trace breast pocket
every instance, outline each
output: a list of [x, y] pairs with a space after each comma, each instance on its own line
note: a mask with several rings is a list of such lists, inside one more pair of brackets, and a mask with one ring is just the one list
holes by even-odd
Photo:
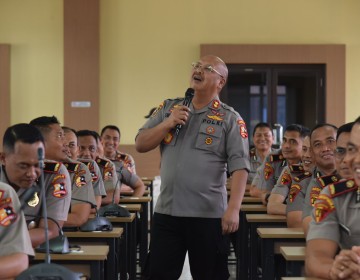
[[210, 151], [214, 152], [218, 152], [220, 147], [221, 139], [223, 131], [222, 127], [217, 125], [211, 125], [204, 123], [205, 124], [201, 124], [198, 137], [197, 138], [195, 147], [198, 149]]
[[341, 237], [341, 241], [340, 241], [342, 250], [343, 249], [351, 249], [353, 245], [354, 246], [359, 246], [360, 244], [360, 232], [353, 230], [352, 232], [349, 228], [342, 224], [339, 224]]

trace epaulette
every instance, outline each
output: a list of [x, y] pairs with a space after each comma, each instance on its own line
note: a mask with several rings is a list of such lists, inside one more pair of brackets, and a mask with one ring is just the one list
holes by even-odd
[[334, 183], [328, 185], [330, 192], [330, 193], [332, 197], [336, 197], [349, 192], [355, 191], [359, 188], [358, 187], [353, 179], [347, 179], [349, 180], [344, 180]]
[[99, 166], [106, 167], [110, 164], [110, 161], [106, 160], [107, 159], [98, 158], [97, 157], [96, 162]]
[[256, 151], [255, 148], [251, 148], [249, 152], [249, 155], [251, 159], [256, 160], [257, 159], [256, 155]]
[[329, 175], [318, 177], [317, 180], [323, 188], [328, 185], [332, 183], [334, 183], [338, 182], [341, 178], [340, 176], [336, 174], [331, 174], [333, 175]]
[[70, 162], [65, 162], [62, 164], [64, 164], [68, 171], [68, 172], [73, 173], [78, 171], [80, 167], [80, 163]]
[[298, 175], [299, 176], [295, 176], [294, 179], [293, 177], [294, 181], [298, 182], [302, 182], [301, 181], [312, 176], [312, 173], [308, 171], [307, 171], [303, 173]]
[[293, 164], [289, 166], [290, 172], [293, 173], [300, 173], [304, 172], [304, 169], [302, 165], [300, 164]]
[[127, 156], [126, 154], [118, 153], [117, 152], [115, 159], [115, 160], [119, 161], [123, 161], [126, 160]]
[[284, 158], [282, 154], [283, 153], [278, 153], [280, 154], [271, 154], [270, 157], [270, 162], [276, 162], [284, 160]]
[[59, 170], [61, 166], [61, 163], [57, 162], [50, 162], [46, 161], [45, 163], [44, 161], [44, 166], [43, 171], [47, 173], [58, 173]]

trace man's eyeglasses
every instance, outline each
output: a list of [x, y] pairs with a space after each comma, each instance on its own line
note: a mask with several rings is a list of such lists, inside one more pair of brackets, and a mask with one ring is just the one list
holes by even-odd
[[346, 148], [340, 147], [338, 147], [336, 148], [334, 153], [336, 158], [339, 159], [343, 159], [345, 157], [347, 150], [346, 152]]
[[206, 65], [204, 66], [198, 62], [194, 62], [191, 64], [193, 69], [196, 70], [200, 70], [210, 73], [210, 72], [214, 72], [218, 74], [220, 77], [224, 78], [222, 74], [219, 74], [221, 73], [217, 71], [214, 67], [210, 65]]

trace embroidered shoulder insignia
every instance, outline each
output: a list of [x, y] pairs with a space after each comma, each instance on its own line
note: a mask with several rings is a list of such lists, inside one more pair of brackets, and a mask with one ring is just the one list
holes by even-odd
[[77, 172], [80, 166], [80, 164], [78, 163], [69, 162], [65, 162], [64, 164], [68, 171], [68, 172], [72, 173]]
[[340, 179], [339, 175], [335, 174], [331, 174], [333, 175], [322, 176], [317, 178], [317, 180], [320, 184], [322, 188], [323, 188], [328, 185], [332, 183], [338, 182]]
[[282, 154], [282, 153], [278, 154], [274, 154], [270, 155], [270, 162], [275, 162], [284, 160], [284, 158]]
[[47, 162], [47, 160], [44, 164], [44, 168], [43, 171], [47, 173], [58, 173], [59, 169], [60, 169], [61, 163], [57, 162]]
[[315, 203], [315, 202], [317, 199], [321, 191], [321, 188], [317, 186], [313, 186], [312, 188], [311, 186], [310, 197], [310, 203], [313, 207]]
[[110, 162], [106, 160], [101, 158], [97, 158], [96, 161], [96, 162], [99, 166], [106, 167], [110, 164]]
[[274, 170], [270, 163], [266, 162], [265, 164], [264, 171], [264, 177], [266, 181], [274, 174]]
[[301, 190], [301, 186], [297, 184], [293, 184], [290, 189], [289, 194], [289, 200], [291, 203], [294, 202], [294, 201], [296, 197], [300, 191]]
[[282, 176], [281, 179], [281, 184], [284, 185], [290, 185], [292, 181], [290, 174], [286, 171], [285, 171]]
[[117, 153], [115, 159], [117, 161], [125, 161], [127, 157], [127, 155], [121, 153]]
[[332, 212], [336, 209], [335, 208], [332, 198], [327, 195], [323, 194], [320, 194], [314, 206], [315, 210], [315, 218], [316, 222], [320, 222], [325, 218]]
[[334, 183], [329, 185], [329, 189], [330, 191], [331, 197], [336, 197], [349, 192], [356, 191], [358, 187], [356, 185], [354, 180], [353, 179], [349, 179], [347, 180], [340, 181], [336, 183]]
[[7, 206], [3, 208], [0, 208], [0, 225], [6, 227], [10, 225], [16, 221], [17, 215], [11, 206]]
[[307, 171], [308, 172], [305, 172], [295, 177], [294, 176], [294, 181], [298, 182], [302, 182], [301, 181], [312, 176], [312, 173]]

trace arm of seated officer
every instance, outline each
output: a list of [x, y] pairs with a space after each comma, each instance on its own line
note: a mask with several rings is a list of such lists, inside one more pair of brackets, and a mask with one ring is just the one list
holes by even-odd
[[91, 208], [90, 204], [86, 203], [76, 203], [78, 204], [73, 204], [71, 207], [71, 213], [68, 213], [67, 219], [68, 220], [64, 222], [64, 226], [69, 227], [79, 227], [84, 224], [88, 220], [90, 212], [91, 212]]
[[135, 192], [131, 195], [134, 197], [142, 197], [144, 193], [146, 188], [142, 180], [139, 178], [135, 183], [133, 187], [134, 191]]
[[102, 198], [102, 200], [101, 204], [103, 205], [107, 205], [112, 203], [113, 198], [114, 196], [114, 204], [119, 204], [120, 196], [120, 188], [118, 187], [114, 190], [107, 190], [107, 194], [106, 197]]
[[286, 205], [284, 204], [285, 198], [283, 195], [275, 193], [271, 193], [268, 199], [267, 208], [267, 212], [268, 214], [281, 215], [285, 215], [286, 213]]
[[1, 270], [0, 280], [11, 279], [15, 278], [15, 277], [28, 268], [29, 261], [28, 260], [28, 255], [24, 253], [16, 253], [5, 256], [1, 256], [0, 259], [0, 272]]
[[154, 127], [141, 130], [137, 136], [135, 140], [135, 146], [137, 151], [141, 153], [147, 152], [157, 147], [165, 137], [170, 130], [175, 128], [176, 124], [185, 125], [188, 117], [188, 112], [191, 110], [186, 106], [182, 105], [173, 109], [173, 110], [169, 117]]
[[302, 211], [291, 211], [286, 213], [287, 219], [287, 227], [290, 228], [301, 228], [302, 226]]
[[311, 221], [312, 217], [311, 219], [311, 216], [307, 215], [309, 216], [302, 217], [302, 227], [304, 231], [305, 236], [307, 236], [309, 229], [309, 225]]
[[329, 273], [329, 279], [350, 279], [354, 280], [356, 279], [360, 279], [360, 265], [359, 246], [353, 246], [352, 250], [343, 250], [336, 256]]
[[[45, 242], [45, 236], [44, 227], [45, 229], [44, 221], [45, 220], [41, 219], [37, 228], [30, 229], [29, 232], [30, 238], [32, 243], [32, 247], [35, 248], [41, 244]], [[51, 239], [59, 235], [59, 229], [55, 222], [49, 219], [48, 220], [48, 238]], [[57, 221], [60, 227], [62, 227], [64, 223], [64, 221]]]

